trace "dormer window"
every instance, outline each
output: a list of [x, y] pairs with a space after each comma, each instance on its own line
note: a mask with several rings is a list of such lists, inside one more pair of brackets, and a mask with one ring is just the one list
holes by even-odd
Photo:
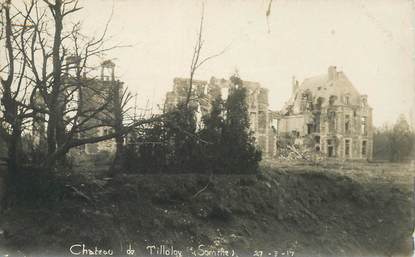
[[361, 106], [363, 107], [367, 106], [367, 95], [362, 95], [361, 98]]
[[345, 105], [349, 105], [350, 103], [350, 96], [348, 95], [346, 95], [344, 99], [345, 103]]

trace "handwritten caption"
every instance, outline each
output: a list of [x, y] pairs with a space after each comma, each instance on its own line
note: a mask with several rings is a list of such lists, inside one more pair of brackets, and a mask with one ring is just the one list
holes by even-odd
[[[78, 244], [74, 244], [69, 247], [69, 251], [71, 255], [80, 256], [117, 256], [120, 254], [130, 256], [155, 256], [178, 257], [208, 257], [212, 256], [227, 257], [239, 257], [238, 253], [233, 249], [228, 248], [201, 244], [195, 247], [187, 247], [184, 249], [179, 249], [171, 245], [148, 245], [138, 251], [130, 243], [127, 248], [117, 252], [112, 249], [103, 249], [96, 246], [91, 247], [81, 243]], [[278, 250], [269, 251], [261, 250], [254, 250], [247, 256], [258, 257], [278, 257], [283, 256], [292, 257], [295, 255], [295, 251], [291, 249], [285, 250]]]

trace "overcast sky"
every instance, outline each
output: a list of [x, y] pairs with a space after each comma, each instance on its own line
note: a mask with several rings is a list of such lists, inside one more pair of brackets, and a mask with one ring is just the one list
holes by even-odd
[[[335, 65], [346, 74], [361, 94], [369, 94], [369, 104], [374, 108], [374, 124], [378, 126], [386, 122], [394, 122], [400, 113], [409, 114], [415, 103], [415, 67], [414, 4], [407, 0], [381, 0], [371, 1], [349, 0], [274, 0], [268, 25], [265, 14], [269, 0], [205, 0], [205, 46], [202, 53], [205, 57], [227, 48], [226, 52], [218, 58], [213, 59], [201, 68], [195, 76], [200, 79], [208, 79], [212, 76], [228, 78], [237, 68], [242, 79], [259, 82], [270, 91], [269, 100], [271, 109], [279, 110], [290, 96], [291, 90], [291, 79], [294, 74], [300, 81], [307, 77], [326, 73], [329, 65]], [[110, 42], [134, 45], [131, 47], [114, 50], [107, 58], [113, 58], [117, 66], [117, 75], [133, 92], [137, 92], [139, 105], [143, 106], [148, 98], [154, 107], [162, 102], [166, 92], [171, 90], [173, 77], [188, 77], [193, 45], [195, 41], [202, 7], [201, 1], [187, 0], [82, 0], [84, 8], [79, 14], [86, 32], [93, 34], [101, 32], [113, 9], [114, 13], [107, 33], [113, 37]]]

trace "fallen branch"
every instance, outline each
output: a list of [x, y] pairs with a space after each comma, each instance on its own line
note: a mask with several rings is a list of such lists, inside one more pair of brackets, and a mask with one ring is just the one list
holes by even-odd
[[205, 187], [200, 190], [195, 194], [192, 196], [192, 199], [196, 198], [197, 196], [207, 189], [210, 183], [210, 180], [206, 185]]
[[206, 190], [211, 182], [212, 175], [211, 177], [210, 175], [209, 180], [205, 187], [200, 190], [193, 195], [192, 198], [193, 199], [195, 198], [204, 191]]
[[87, 196], [87, 195], [76, 188], [73, 186], [67, 185], [65, 186], [73, 190], [76, 195], [80, 196], [80, 197], [85, 199], [90, 202], [91, 202], [91, 198]]

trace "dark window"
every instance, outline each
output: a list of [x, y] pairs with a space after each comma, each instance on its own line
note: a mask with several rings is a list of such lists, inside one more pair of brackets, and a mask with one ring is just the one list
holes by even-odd
[[367, 141], [362, 141], [362, 155], [365, 156], [367, 152]]
[[345, 115], [345, 133], [349, 133], [350, 131], [350, 115]]
[[297, 138], [301, 135], [300, 134], [298, 131], [294, 130], [292, 132], [292, 136], [296, 138]]
[[329, 112], [328, 117], [329, 115], [328, 119], [329, 117], [329, 132], [333, 132], [335, 131], [336, 117], [336, 113], [332, 111], [333, 112]]
[[314, 124], [307, 124], [307, 134], [310, 134], [314, 132]]
[[361, 120], [361, 132], [363, 135], [367, 135], [367, 117], [362, 117]]
[[350, 104], [350, 96], [345, 96], [345, 104], [348, 105]]
[[334, 105], [335, 102], [337, 98], [336, 96], [332, 95], [331, 97], [330, 95], [329, 101], [329, 105]]
[[267, 126], [266, 117], [266, 113], [262, 111], [259, 111], [258, 114], [258, 128], [261, 130], [265, 130]]
[[329, 139], [328, 141], [327, 139], [327, 151], [328, 157], [334, 157], [335, 155], [334, 147], [333, 142], [333, 141]]
[[346, 139], [345, 142], [345, 156], [348, 157], [350, 156], [350, 140]]
[[320, 110], [323, 104], [324, 100], [324, 98], [323, 97], [319, 97], [317, 100], [316, 107], [317, 110]]
[[316, 146], [315, 145], [315, 150], [318, 152], [320, 152], [320, 136], [315, 136], [314, 138]]
[[365, 107], [367, 104], [367, 98], [363, 97], [365, 98], [362, 98], [362, 107]]

